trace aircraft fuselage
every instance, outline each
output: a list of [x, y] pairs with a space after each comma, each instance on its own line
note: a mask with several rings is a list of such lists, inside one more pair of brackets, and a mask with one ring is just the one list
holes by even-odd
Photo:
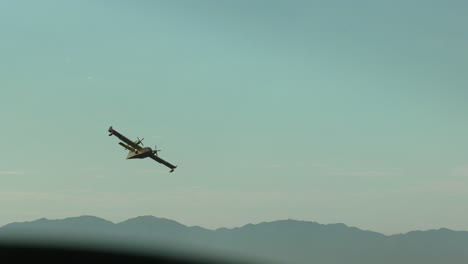
[[148, 147], [146, 147], [139, 150], [131, 151], [129, 151], [129, 152], [126, 159], [140, 159], [148, 157], [153, 153], [152, 149]]

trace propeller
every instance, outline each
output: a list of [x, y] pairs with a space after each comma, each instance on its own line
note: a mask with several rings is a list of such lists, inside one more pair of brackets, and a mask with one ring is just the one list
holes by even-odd
[[158, 150], [156, 144], [155, 146], [155, 150], [154, 148], [153, 152], [156, 156], [158, 152], [162, 151], [163, 150]]
[[145, 139], [144, 138], [140, 139], [137, 137], [137, 142], [136, 143], [137, 145], [140, 144], [143, 146], [145, 145], [141, 142]]

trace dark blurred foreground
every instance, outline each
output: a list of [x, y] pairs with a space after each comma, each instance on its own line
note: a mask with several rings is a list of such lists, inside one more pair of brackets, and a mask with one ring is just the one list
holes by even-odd
[[86, 263], [90, 264], [95, 263], [123, 263], [141, 264], [145, 263], [196, 264], [203, 264], [217, 263], [224, 264], [245, 263], [247, 262], [236, 262], [218, 257], [206, 256], [200, 256], [196, 254], [190, 254], [184, 253], [170, 252], [163, 250], [139, 250], [128, 248], [105, 245], [99, 245], [93, 241], [86, 245], [82, 242], [73, 244], [69, 241], [58, 242], [22, 241], [0, 241], [0, 255], [3, 263], [45, 263], [50, 264], [67, 263], [71, 264], [78, 263]]

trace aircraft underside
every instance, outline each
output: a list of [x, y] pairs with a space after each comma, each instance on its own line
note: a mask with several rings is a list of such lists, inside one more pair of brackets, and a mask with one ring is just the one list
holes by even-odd
[[150, 150], [148, 150], [144, 149], [146, 150], [133, 151], [129, 151], [128, 156], [127, 154], [127, 159], [140, 159], [148, 157], [152, 154], [152, 151]]

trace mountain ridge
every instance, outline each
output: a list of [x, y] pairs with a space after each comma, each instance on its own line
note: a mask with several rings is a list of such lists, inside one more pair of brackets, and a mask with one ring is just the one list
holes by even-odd
[[376, 231], [369, 230], [347, 225], [343, 223], [336, 223], [322, 224], [314, 221], [310, 221], [293, 219], [283, 219], [268, 221], [264, 221], [256, 223], [249, 223], [236, 227], [220, 227], [212, 229], [196, 225], [186, 225], [174, 220], [162, 217], [158, 217], [150, 215], [146, 215], [138, 216], [117, 222], [113, 222], [102, 217], [84, 214], [86, 215], [75, 216], [58, 219], [51, 219], [43, 217], [35, 220], [9, 223], [2, 226], [0, 226], [0, 230], [8, 227], [12, 225], [23, 224], [30, 224], [42, 222], [58, 222], [62, 221], [70, 223], [76, 222], [81, 223], [93, 220], [99, 221], [102, 223], [109, 223], [113, 225], [117, 225], [151, 220], [161, 221], [188, 228], [199, 228], [210, 231], [227, 230], [236, 230], [255, 226], [272, 224], [289, 223], [302, 224], [300, 223], [315, 225], [323, 227], [340, 227], [358, 230], [359, 231], [376, 233], [387, 237], [404, 235], [421, 233], [422, 232], [432, 232], [436, 231], [447, 232], [460, 232], [468, 234], [468, 230], [455, 230], [448, 228], [442, 227], [435, 229], [417, 230], [413, 230], [406, 232], [387, 235]]
[[468, 232], [451, 230], [447, 228], [432, 229], [425, 231], [411, 231], [404, 234], [386, 235], [373, 231], [363, 230], [340, 223], [336, 224], [322, 224], [315, 222], [288, 219], [254, 224], [247, 224], [241, 227], [209, 229], [197, 226], [187, 226], [174, 220], [147, 215], [132, 218], [116, 223], [94, 216], [82, 216], [50, 220], [43, 218], [28, 222], [17, 222], [8, 224], [0, 228], [0, 238], [20, 236], [27, 238], [36, 235], [40, 238], [53, 237], [61, 239], [65, 237], [95, 239], [105, 238], [109, 241], [118, 241], [125, 244], [152, 245], [172, 245], [172, 248], [183, 249], [204, 249], [211, 254], [215, 252], [225, 252], [234, 256], [242, 256], [272, 260], [266, 263], [310, 263], [312, 259], [319, 263], [358, 263], [362, 264], [379, 263], [422, 263], [426, 264], [445, 263], [468, 263]]

